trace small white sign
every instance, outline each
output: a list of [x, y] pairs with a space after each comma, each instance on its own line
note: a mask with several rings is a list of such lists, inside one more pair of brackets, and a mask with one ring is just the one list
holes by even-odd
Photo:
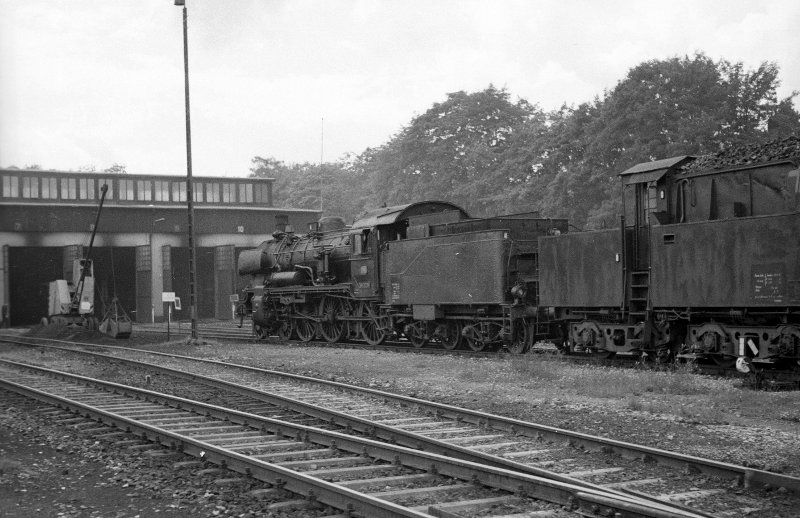
[[238, 302], [239, 300], [239, 295], [237, 294], [233, 294], [229, 295], [229, 301], [232, 302]]
[[180, 310], [182, 309], [181, 305], [181, 301], [180, 297], [174, 297], [174, 305], [176, 310]]
[[175, 297], [175, 292], [162, 292], [162, 302], [175, 302], [176, 296]]

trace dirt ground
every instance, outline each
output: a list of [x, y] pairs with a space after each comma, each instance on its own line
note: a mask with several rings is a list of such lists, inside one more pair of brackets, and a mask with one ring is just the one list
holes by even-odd
[[[204, 357], [335, 380], [494, 413], [553, 426], [784, 473], [800, 476], [800, 400], [796, 392], [756, 392], [742, 386], [740, 381], [700, 376], [683, 369], [671, 373], [593, 365], [574, 365], [542, 355], [509, 356], [481, 359], [283, 344], [273, 341], [250, 344], [163, 342], [147, 335], [110, 343], [123, 346], [140, 346], [156, 351]], [[21, 419], [14, 407], [0, 402], [0, 508], [4, 516], [220, 516], [304, 516], [296, 513], [278, 514], [222, 496], [212, 482], [199, 482], [166, 466], [159, 468], [138, 455], [120, 455], [114, 450], [77, 435], [67, 439], [65, 431], [36, 416]], [[71, 336], [78, 341], [104, 342], [105, 337]]]
[[54, 516], [140, 517], [157, 516], [187, 517], [192, 516], [186, 508], [182, 510], [169, 499], [165, 499], [151, 493], [143, 494], [141, 488], [133, 487], [117, 478], [118, 473], [109, 467], [109, 459], [103, 459], [102, 454], [96, 455], [86, 454], [69, 436], [60, 443], [53, 431], [36, 426], [28, 429], [5, 426], [8, 416], [4, 416], [0, 431], [0, 505], [2, 516], [19, 518], [35, 516], [49, 517]]

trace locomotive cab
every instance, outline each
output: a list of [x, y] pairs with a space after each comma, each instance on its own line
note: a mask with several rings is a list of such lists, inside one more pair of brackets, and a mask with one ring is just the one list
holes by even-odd
[[376, 232], [374, 228], [364, 228], [350, 234], [351, 255], [350, 262], [350, 268], [353, 285], [353, 295], [357, 298], [368, 298], [377, 296], [380, 292], [378, 273], [378, 261], [376, 252], [377, 246]]
[[385, 264], [379, 255], [389, 249], [393, 241], [403, 240], [420, 233], [424, 234], [430, 225], [442, 222], [465, 219], [470, 216], [461, 208], [451, 203], [438, 201], [428, 201], [403, 205], [384, 207], [367, 212], [354, 222], [350, 236], [351, 251], [350, 270], [353, 283], [353, 295], [357, 298], [381, 298], [383, 287], [381, 280], [381, 264]]

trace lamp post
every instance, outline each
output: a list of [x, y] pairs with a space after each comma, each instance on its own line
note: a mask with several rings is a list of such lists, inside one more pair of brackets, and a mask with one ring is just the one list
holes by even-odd
[[186, 138], [187, 168], [187, 178], [186, 182], [188, 214], [188, 228], [190, 303], [191, 327], [191, 341], [195, 342], [198, 340], [197, 319], [196, 271], [195, 273], [196, 262], [195, 239], [193, 222], [194, 218], [192, 176], [191, 141], [189, 84], [187, 10], [184, 0], [175, 0], [174, 5], [183, 7], [183, 35], [184, 57], [185, 92]]

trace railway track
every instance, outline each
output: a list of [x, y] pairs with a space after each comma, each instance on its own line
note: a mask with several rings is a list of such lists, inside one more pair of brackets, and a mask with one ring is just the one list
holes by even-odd
[[486, 509], [494, 510], [492, 516], [615, 516], [690, 517], [705, 516], [678, 507], [650, 502], [631, 496], [620, 495], [598, 488], [583, 487], [371, 440], [199, 402], [166, 394], [4, 360], [0, 364], [0, 384], [5, 389], [79, 414], [72, 424], [99, 422], [161, 445], [167, 450], [187, 453], [270, 484], [276, 492], [288, 491], [303, 496], [308, 506], [324, 505], [346, 513], [328, 513], [332, 516], [356, 515], [371, 518], [406, 516], [487, 516]]
[[[401, 396], [293, 375], [121, 348], [108, 348], [114, 352], [113, 359], [127, 361], [126, 369], [140, 369], [134, 377], [143, 380], [148, 376], [178, 377], [195, 385], [177, 391], [248, 412], [259, 407], [265, 412], [292, 413], [298, 422], [364, 435], [389, 442], [577, 485], [593, 486], [602, 485], [619, 493], [679, 504], [700, 513], [713, 513], [720, 516], [737, 516], [744, 509], [763, 512], [765, 501], [755, 490], [765, 484], [800, 493], [800, 480], [785, 476], [523, 422]], [[209, 368], [216, 371], [214, 380], [202, 378]], [[142, 359], [159, 362], [159, 366], [133, 362]], [[159, 390], [164, 390], [163, 378], [159, 378]], [[786, 502], [773, 502], [778, 508]]]

